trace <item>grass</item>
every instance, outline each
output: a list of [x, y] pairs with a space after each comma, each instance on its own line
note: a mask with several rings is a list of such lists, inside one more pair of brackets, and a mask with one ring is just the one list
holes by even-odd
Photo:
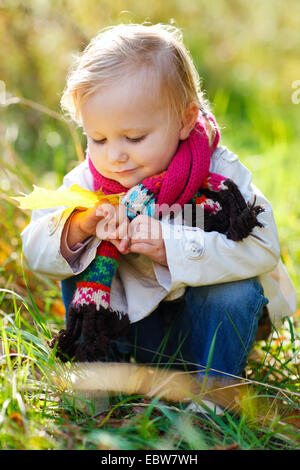
[[[181, 404], [133, 393], [129, 395], [111, 394], [109, 409], [94, 416], [75, 407], [69, 392], [56, 379], [64, 366], [56, 360], [47, 345], [51, 329], [55, 327], [54, 318], [45, 319], [39, 312], [31, 296], [22, 297], [8, 289], [1, 289], [1, 324], [2, 352], [0, 366], [1, 393], [0, 404], [0, 449], [99, 449], [138, 450], [145, 449], [194, 450], [237, 448], [242, 450], [283, 449], [299, 449], [299, 428], [300, 405], [298, 389], [299, 381], [295, 360], [296, 344], [295, 332], [289, 323], [283, 331], [286, 336], [284, 340], [277, 335], [255, 346], [261, 355], [260, 360], [250, 358], [247, 370], [248, 383], [251, 387], [246, 395], [240, 397], [241, 413], [228, 413], [223, 416], [216, 416], [211, 410], [207, 416], [191, 416], [184, 412]], [[93, 414], [92, 404], [87, 402]]]

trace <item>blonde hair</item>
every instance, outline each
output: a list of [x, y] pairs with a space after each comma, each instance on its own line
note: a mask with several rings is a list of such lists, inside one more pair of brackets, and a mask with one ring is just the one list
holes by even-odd
[[181, 31], [174, 26], [159, 24], [121, 24], [105, 28], [93, 39], [77, 59], [67, 78], [67, 84], [62, 96], [61, 103], [62, 109], [67, 112], [76, 123], [81, 125], [80, 110], [84, 100], [98, 89], [109, 84], [114, 80], [118, 80], [126, 74], [145, 66], [152, 71], [160, 86], [161, 97], [166, 105], [170, 116], [180, 119], [189, 103], [195, 102], [206, 119], [208, 134], [211, 143], [215, 134], [215, 125], [207, 118], [210, 112], [209, 105], [200, 87], [200, 79], [189, 53], [183, 43]]

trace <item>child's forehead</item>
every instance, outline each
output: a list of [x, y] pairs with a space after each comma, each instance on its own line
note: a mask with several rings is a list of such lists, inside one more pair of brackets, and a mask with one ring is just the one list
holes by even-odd
[[105, 100], [117, 101], [121, 103], [127, 101], [130, 103], [138, 104], [145, 103], [149, 104], [162, 101], [162, 88], [161, 83], [162, 81], [158, 71], [153, 70], [153, 67], [147, 66], [139, 66], [141, 67], [130, 68], [126, 67], [123, 71], [120, 69], [118, 76], [114, 76], [111, 80], [107, 78], [104, 82], [99, 83], [99, 95], [101, 95], [100, 99]]
[[87, 121], [98, 120], [109, 120], [113, 119], [116, 123], [125, 121], [127, 129], [137, 127], [137, 122], [143, 126], [143, 123], [149, 123], [165, 110], [159, 89], [156, 84], [151, 81], [147, 83], [135, 80], [133, 76], [131, 81], [129, 78], [120, 82], [115, 82], [100, 88], [87, 98], [81, 109], [82, 117]]
[[159, 75], [149, 67], [144, 67], [132, 72], [126, 73], [118, 80], [110, 84], [112, 90], [116, 88], [125, 99], [128, 96], [130, 100], [137, 100], [140, 102], [144, 102], [151, 103], [161, 99], [162, 92], [161, 81]]
[[144, 102], [142, 106], [135, 106], [129, 103], [127, 107], [116, 102], [113, 107], [99, 107], [95, 109], [86, 108], [82, 114], [84, 128], [87, 133], [92, 132], [102, 132], [106, 133], [113, 132], [128, 133], [138, 131], [148, 131], [158, 125], [162, 126], [166, 120], [165, 111], [159, 107], [148, 107]]

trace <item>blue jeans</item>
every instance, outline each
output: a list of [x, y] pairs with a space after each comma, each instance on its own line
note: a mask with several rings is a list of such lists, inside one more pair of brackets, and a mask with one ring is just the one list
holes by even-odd
[[[189, 370], [198, 371], [200, 375], [205, 373], [205, 368], [209, 365], [209, 375], [223, 374], [240, 375], [245, 367], [248, 355], [253, 345], [257, 331], [259, 319], [268, 300], [264, 296], [262, 286], [256, 278], [208, 286], [188, 287], [184, 296], [179, 299], [170, 302], [162, 301], [156, 309], [147, 317], [131, 325], [128, 337], [113, 342], [108, 360], [127, 360], [132, 355], [138, 363], [163, 364], [167, 363], [172, 367], [182, 368]], [[62, 290], [63, 300], [67, 309], [74, 293], [76, 277], [62, 281]]]

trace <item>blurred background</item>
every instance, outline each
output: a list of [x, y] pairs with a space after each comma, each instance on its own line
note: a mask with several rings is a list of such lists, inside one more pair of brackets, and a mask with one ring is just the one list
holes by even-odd
[[[153, 0], [149, 1], [129, 0], [28, 0], [0, 0], [0, 181], [1, 195], [0, 218], [0, 284], [20, 291], [24, 287], [22, 282], [20, 232], [29, 220], [30, 214], [21, 212], [10, 198], [21, 191], [27, 193], [32, 190], [32, 184], [52, 188], [59, 186], [65, 173], [76, 165], [86, 144], [80, 130], [63, 121], [59, 103], [67, 72], [76, 53], [84, 48], [92, 37], [103, 27], [122, 22], [158, 22], [174, 24], [182, 30], [186, 46], [190, 51], [202, 79], [202, 84], [222, 132], [222, 144], [228, 146], [252, 172], [254, 182], [272, 203], [279, 231], [283, 260], [300, 294], [300, 192], [298, 180], [300, 172], [300, 2], [296, 0], [253, 0], [249, 2], [242, 0]], [[55, 307], [60, 313], [61, 305], [57, 303], [57, 292], [52, 284], [44, 284], [42, 293], [39, 277], [27, 272], [36, 297], [41, 297], [43, 312]]]

